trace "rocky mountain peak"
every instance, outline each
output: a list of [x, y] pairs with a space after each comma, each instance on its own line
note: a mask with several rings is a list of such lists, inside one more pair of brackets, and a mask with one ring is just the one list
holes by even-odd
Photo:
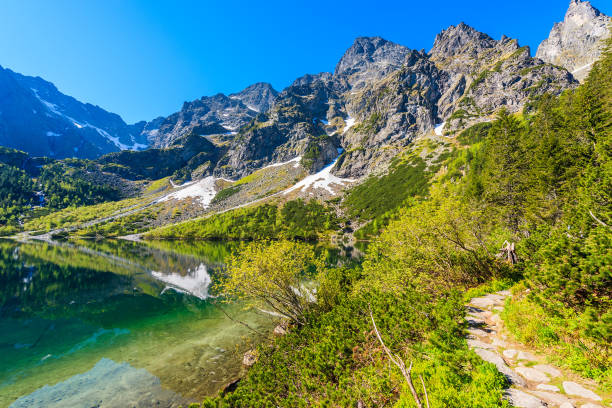
[[442, 59], [454, 56], [460, 54], [465, 54], [467, 49], [472, 54], [476, 55], [481, 49], [491, 48], [495, 46], [497, 42], [488, 35], [478, 31], [462, 22], [456, 26], [451, 26], [437, 35], [433, 46], [430, 52], [432, 59]]
[[543, 41], [538, 48], [536, 56], [546, 62], [561, 66], [572, 72], [575, 78], [582, 81], [587, 77], [592, 65], [601, 55], [601, 50], [604, 40], [610, 36], [609, 26], [612, 21], [610, 17], [602, 13], [591, 5], [590, 1], [571, 0], [563, 22], [555, 23], [548, 38]]
[[244, 103], [249, 108], [257, 112], [264, 112], [268, 110], [274, 101], [278, 94], [278, 92], [273, 88], [271, 84], [263, 82], [259, 82], [249, 86], [240, 92], [229, 95], [230, 99], [237, 99]]
[[391, 72], [401, 67], [404, 62], [406, 57], [411, 51], [410, 49], [401, 45], [391, 42], [379, 37], [358, 37], [350, 48], [345, 53], [337, 65], [335, 69], [334, 75], [346, 77], [350, 85], [357, 88], [361, 88], [371, 82], [382, 78]]

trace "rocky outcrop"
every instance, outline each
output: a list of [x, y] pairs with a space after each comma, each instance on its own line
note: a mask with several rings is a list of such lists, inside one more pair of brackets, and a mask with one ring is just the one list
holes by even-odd
[[353, 45], [347, 50], [337, 65], [334, 74], [337, 77], [345, 77], [352, 88], [359, 89], [367, 84], [380, 79], [392, 72], [400, 68], [403, 64], [406, 56], [410, 53], [410, 49], [406, 47], [386, 40], [379, 37], [360, 37], [355, 40]]
[[333, 126], [328, 126], [328, 117], [340, 114], [337, 105], [341, 103], [341, 93], [347, 89], [341, 82], [335, 80], [330, 73], [310, 75], [300, 78], [278, 95], [274, 104], [265, 114], [260, 114], [237, 134], [229, 149], [215, 170], [215, 175], [231, 178], [241, 177], [265, 165], [276, 162], [283, 162], [301, 156], [303, 165], [310, 171], [316, 171], [333, 160], [338, 155], [337, 150], [340, 145], [332, 130]]
[[277, 92], [268, 83], [257, 83], [246, 88], [242, 91], [228, 96], [220, 93], [213, 96], [206, 96], [191, 102], [185, 102], [181, 110], [165, 118], [151, 137], [153, 147], [167, 147], [180, 137], [190, 133], [195, 133], [202, 136], [213, 135], [227, 135], [236, 134], [238, 130], [250, 122], [260, 112], [266, 111], [277, 96]]
[[194, 133], [190, 133], [174, 141], [172, 145], [166, 148], [153, 148], [142, 151], [121, 151], [102, 156], [97, 162], [101, 164], [104, 171], [108, 173], [113, 173], [130, 180], [147, 179], [157, 179], [173, 175], [174, 181], [180, 181], [207, 176], [211, 174], [223, 151], [205, 138]]
[[240, 92], [229, 95], [230, 98], [239, 100], [245, 104], [248, 108], [257, 112], [266, 112], [271, 106], [278, 94], [278, 92], [268, 83], [261, 82], [249, 86]]
[[589, 1], [571, 0], [563, 22], [555, 23], [548, 38], [541, 43], [537, 50], [536, 57], [546, 62], [564, 67], [573, 74], [576, 79], [583, 81], [588, 75], [593, 63], [600, 58], [604, 40], [610, 37], [610, 25], [612, 21], [610, 17], [602, 13], [591, 5]]
[[529, 47], [520, 47], [518, 41], [504, 36], [498, 41], [462, 23], [457, 26], [451, 26], [438, 35], [429, 56], [437, 67], [448, 74], [440, 85], [442, 96], [438, 102], [438, 106], [440, 122], [446, 121], [446, 130], [450, 131], [462, 128], [477, 121], [488, 120], [493, 113], [503, 107], [512, 112], [520, 110], [529, 97], [547, 93], [557, 94], [577, 84], [566, 70], [531, 57]]

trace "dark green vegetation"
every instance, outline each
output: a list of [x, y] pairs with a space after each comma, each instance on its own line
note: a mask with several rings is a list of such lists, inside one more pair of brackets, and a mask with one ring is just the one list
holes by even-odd
[[193, 171], [205, 172], [209, 168], [218, 160], [220, 153], [215, 145], [206, 139], [194, 133], [190, 133], [174, 142], [170, 147], [162, 149], [149, 149], [142, 151], [132, 151], [126, 150], [106, 155], [97, 160], [102, 164], [102, 170], [107, 172], [114, 173], [122, 177], [133, 180], [144, 179], [156, 180], [164, 177], [171, 176], [177, 181], [189, 180]]
[[251, 208], [245, 208], [237, 209], [198, 220], [189, 221], [157, 229], [147, 233], [145, 237], [151, 239], [184, 239], [207, 240], [252, 240], [268, 238], [280, 238], [306, 240], [316, 240], [321, 234], [338, 228], [338, 220], [334, 211], [313, 200], [307, 203], [299, 199], [294, 201], [289, 201], [281, 207], [275, 205], [267, 204]]
[[371, 177], [361, 184], [350, 190], [344, 201], [348, 209], [348, 215], [353, 218], [358, 218], [364, 220], [369, 220], [382, 215], [386, 212], [396, 208], [409, 197], [426, 195], [428, 188], [428, 180], [425, 174], [426, 163], [421, 159], [416, 158], [409, 162], [396, 163], [392, 166], [387, 175], [380, 177]]
[[[612, 327], [612, 161], [612, 56], [610, 52], [595, 66], [585, 84], [558, 97], [544, 97], [534, 102], [530, 111], [522, 116], [512, 116], [502, 111], [490, 125], [479, 125], [460, 135], [460, 143], [444, 163], [446, 170], [422, 185], [421, 195], [401, 204], [394, 218], [367, 249], [362, 263], [329, 264], [318, 275], [317, 301], [290, 330], [289, 334], [259, 348], [259, 360], [233, 392], [203, 402], [205, 407], [232, 406], [416, 406], [399, 371], [390, 364], [373, 331], [370, 309], [386, 345], [410, 364], [417, 391], [424, 398], [418, 379], [422, 375], [432, 407], [483, 407], [504, 406], [501, 396], [505, 381], [490, 364], [484, 363], [466, 348], [462, 323], [464, 297], [512, 284], [514, 295], [503, 315], [510, 329], [521, 340], [554, 356], [558, 363], [596, 380], [603, 389], [611, 389], [612, 361], [610, 350]], [[348, 200], [361, 203], [355, 215], [379, 216], [365, 197], [349, 196]], [[516, 243], [518, 262], [512, 263], [497, 254], [506, 241]], [[261, 259], [276, 246], [259, 248]], [[251, 262], [258, 257], [252, 255], [245, 259], [238, 257], [236, 262]], [[261, 272], [275, 266], [260, 263]], [[279, 295], [269, 287], [270, 297]]]
[[220, 202], [228, 198], [237, 193], [241, 190], [242, 186], [240, 185], [235, 185], [224, 189], [218, 192], [215, 196], [212, 201], [212, 203], [215, 203]]
[[32, 206], [43, 206], [49, 210], [56, 210], [72, 206], [79, 206], [95, 204], [120, 199], [120, 193], [117, 188], [94, 180], [90, 174], [95, 171], [95, 164], [86, 160], [67, 159], [63, 161], [55, 161], [44, 158], [32, 158], [22, 152], [5, 148], [0, 151], [0, 227], [4, 233], [17, 231], [19, 222]]

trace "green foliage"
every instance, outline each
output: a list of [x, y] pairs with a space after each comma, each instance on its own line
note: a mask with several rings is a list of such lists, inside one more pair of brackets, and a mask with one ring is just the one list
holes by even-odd
[[388, 174], [381, 177], [371, 177], [349, 191], [344, 202], [349, 216], [363, 220], [370, 220], [398, 207], [410, 197], [427, 195], [429, 178], [426, 169], [426, 163], [420, 158], [416, 158], [411, 162], [400, 162], [390, 169]]
[[241, 247], [239, 252], [228, 260], [223, 278], [216, 288], [217, 292], [231, 299], [243, 299], [250, 307], [267, 310], [280, 315], [295, 324], [302, 325], [306, 323], [310, 314], [310, 310], [315, 304], [313, 291], [307, 287], [306, 283], [313, 278], [318, 271], [322, 271], [322, 263], [315, 255], [314, 248], [307, 244], [285, 241], [270, 242], [255, 242]]
[[595, 379], [607, 390], [612, 389], [612, 358], [609, 347], [610, 339], [605, 345], [595, 341], [591, 332], [595, 327], [601, 329], [607, 327], [604, 331], [600, 331], [597, 337], [603, 338], [610, 335], [610, 328], [612, 317], [609, 308], [603, 322], [594, 325], [592, 313], [588, 311], [579, 314], [570, 308], [557, 308], [554, 313], [529, 296], [525, 296], [524, 285], [519, 285], [514, 290], [516, 296], [506, 304], [502, 317], [507, 327], [518, 340], [547, 354], [555, 364], [575, 371], [586, 377]]
[[4, 225], [8, 223], [15, 223], [20, 215], [31, 205], [37, 202], [35, 195], [35, 185], [28, 175], [23, 171], [15, 167], [0, 163], [0, 225]]
[[463, 131], [458, 135], [457, 139], [461, 144], [466, 145], [472, 145], [479, 142], [483, 141], [488, 135], [491, 125], [491, 124], [486, 122], [474, 125]]
[[59, 209], [71, 206], [91, 205], [107, 201], [117, 200], [119, 197], [119, 192], [114, 188], [89, 181], [83, 175], [84, 170], [72, 167], [70, 162], [55, 162], [55, 163], [45, 166], [37, 180], [45, 195], [45, 206], [51, 209]]
[[282, 207], [266, 204], [255, 207], [237, 209], [206, 218], [184, 222], [154, 230], [146, 234], [146, 238], [155, 239], [246, 240], [274, 239], [283, 238], [305, 240], [316, 240], [322, 234], [338, 228], [338, 220], [333, 210], [313, 200], [307, 203], [300, 199], [288, 202]]
[[237, 193], [241, 190], [241, 185], [235, 185], [224, 189], [218, 192], [215, 196], [212, 201], [212, 203], [215, 203], [220, 202], [232, 196]]
[[[414, 361], [413, 376], [422, 375], [427, 385], [429, 398], [433, 407], [483, 407], [506, 406], [501, 397], [505, 379], [489, 364], [483, 362], [467, 349], [460, 323], [463, 310], [460, 292], [448, 290], [439, 295], [409, 286], [392, 295], [367, 285], [368, 279], [358, 268], [328, 268], [318, 279], [317, 308], [311, 309], [306, 324], [291, 327], [288, 334], [277, 339], [272, 347], [263, 344], [259, 349], [259, 362], [252, 367], [234, 392], [204, 401], [203, 407], [260, 406], [304, 407], [309, 406], [356, 406], [360, 402], [367, 406], [413, 406], [401, 374], [389, 364], [372, 329], [369, 310], [371, 310], [387, 346], [400, 354], [405, 361]], [[279, 248], [288, 248], [286, 244], [278, 243], [274, 248], [261, 246], [257, 254], [240, 257], [248, 260], [261, 259], [264, 264], [276, 265], [287, 258]], [[247, 267], [247, 271], [260, 270], [260, 267]], [[267, 253], [274, 258], [274, 262], [266, 260]], [[241, 275], [237, 282], [246, 282], [245, 277]]]

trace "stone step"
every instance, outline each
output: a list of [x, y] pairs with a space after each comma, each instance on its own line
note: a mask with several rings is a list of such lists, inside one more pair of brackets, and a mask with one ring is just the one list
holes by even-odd
[[523, 408], [546, 408], [547, 404], [540, 399], [523, 391], [513, 388], [511, 388], [505, 391], [505, 397], [514, 407]]
[[603, 399], [599, 395], [577, 383], [569, 381], [565, 381], [561, 384], [566, 394], [596, 401], [600, 401]]
[[502, 357], [494, 351], [477, 348], [473, 351], [478, 355], [485, 361], [489, 362], [495, 365], [498, 371], [504, 375], [505, 375], [509, 382], [515, 385], [520, 386], [525, 386], [526, 384], [522, 377], [520, 376], [506, 364]]
[[529, 381], [537, 382], [542, 383], [550, 382], [550, 378], [544, 373], [534, 368], [530, 367], [515, 367], [515, 371]]

